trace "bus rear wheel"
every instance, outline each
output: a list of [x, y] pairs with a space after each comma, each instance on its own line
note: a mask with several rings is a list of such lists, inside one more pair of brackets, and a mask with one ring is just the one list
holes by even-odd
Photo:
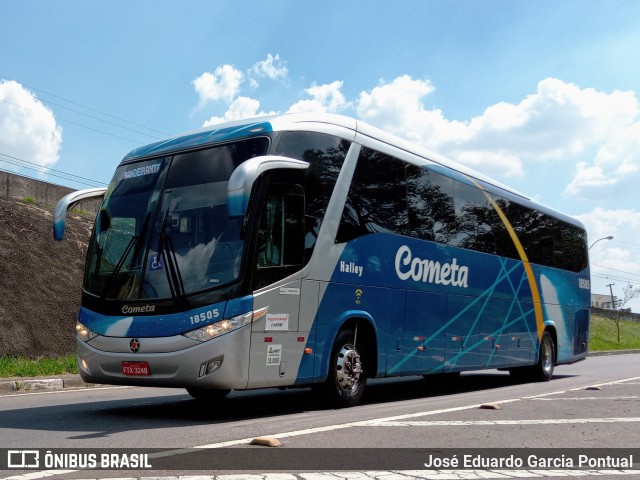
[[545, 331], [541, 340], [540, 349], [540, 353], [538, 363], [532, 367], [532, 379], [536, 381], [547, 381], [551, 379], [553, 375], [555, 364], [555, 345], [551, 334], [547, 331]]
[[213, 402], [217, 402], [223, 400], [231, 391], [227, 389], [213, 389], [195, 388], [191, 387], [186, 389], [189, 394], [194, 398], [198, 400], [208, 401]]
[[350, 330], [343, 330], [337, 336], [332, 349], [329, 367], [329, 374], [325, 384], [325, 392], [330, 403], [334, 406], [340, 408], [354, 406], [358, 404], [363, 394], [366, 383], [366, 374], [361, 356], [354, 344], [355, 331]]

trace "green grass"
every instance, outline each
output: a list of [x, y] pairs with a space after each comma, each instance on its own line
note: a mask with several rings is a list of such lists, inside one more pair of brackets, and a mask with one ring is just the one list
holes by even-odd
[[70, 356], [57, 357], [53, 358], [47, 357], [36, 359], [29, 359], [22, 357], [0, 357], [0, 378], [13, 377], [29, 377], [57, 375], [71, 373], [77, 373], [77, 366], [75, 354]]
[[596, 316], [591, 316], [590, 341], [589, 347], [590, 351], [604, 351], [617, 350], [640, 349], [640, 322], [624, 321], [620, 321], [620, 343], [617, 342], [617, 330], [614, 320]]

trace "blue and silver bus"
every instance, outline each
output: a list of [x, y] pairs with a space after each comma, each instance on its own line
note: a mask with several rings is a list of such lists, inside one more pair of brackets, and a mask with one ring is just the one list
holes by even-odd
[[317, 386], [336, 407], [358, 404], [368, 378], [414, 375], [454, 375], [465, 370], [502, 369], [523, 380], [550, 380], [555, 365], [573, 363], [587, 357], [590, 291], [587, 239], [583, 225], [479, 173], [356, 120], [336, 115], [288, 114], [222, 124], [135, 149], [122, 160], [107, 188], [73, 192], [59, 201], [54, 214], [54, 237], [62, 239], [67, 209], [81, 199], [103, 196], [89, 243], [77, 331], [77, 356], [81, 378], [90, 383], [186, 388], [193, 397], [216, 401], [235, 389]]

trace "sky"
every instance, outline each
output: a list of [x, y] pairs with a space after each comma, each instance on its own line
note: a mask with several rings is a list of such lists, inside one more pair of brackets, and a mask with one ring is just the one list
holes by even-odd
[[[640, 45], [640, 2], [603, 0], [405, 0], [401, 2], [367, 0], [308, 2], [277, 0], [270, 1], [62, 0], [54, 1], [4, 0], [0, 5], [0, 168], [78, 189], [108, 183], [118, 163], [130, 150], [170, 135], [226, 121], [267, 114], [293, 112], [330, 112], [354, 117], [458, 161], [584, 222], [589, 236], [593, 292], [621, 297], [626, 286], [640, 285]], [[640, 313], [640, 297], [627, 305]]]

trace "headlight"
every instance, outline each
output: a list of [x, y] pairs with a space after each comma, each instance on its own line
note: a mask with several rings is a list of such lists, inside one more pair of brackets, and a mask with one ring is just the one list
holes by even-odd
[[92, 339], [98, 335], [98, 334], [92, 331], [82, 324], [83, 323], [78, 322], [76, 324], [76, 331], [79, 338], [86, 342], [90, 341]]
[[231, 318], [213, 323], [197, 329], [182, 334], [188, 338], [198, 341], [204, 342], [237, 329], [250, 322], [253, 316], [253, 312], [251, 312]]

